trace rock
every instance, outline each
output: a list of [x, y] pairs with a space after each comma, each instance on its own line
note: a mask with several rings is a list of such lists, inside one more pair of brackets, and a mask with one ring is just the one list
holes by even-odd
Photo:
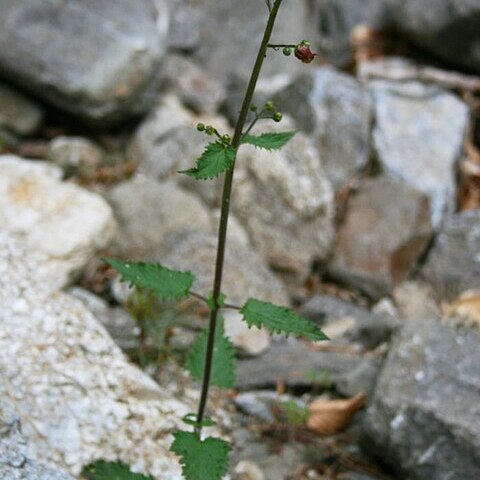
[[[0, 65], [3, 75], [56, 106], [93, 123], [108, 124], [145, 111], [149, 108], [156, 88], [156, 76], [166, 47], [168, 26], [168, 16], [165, 11], [165, 1], [163, 10], [156, 9], [150, 0], [140, 0], [133, 5], [127, 0], [111, 0], [104, 2], [61, 3], [57, 0], [6, 0], [1, 3], [0, 16], [3, 20], [0, 35]], [[157, 0], [158, 7], [163, 3]]]
[[285, 341], [274, 341], [268, 351], [261, 356], [251, 359], [240, 359], [237, 363], [237, 387], [240, 391], [258, 389], [275, 388], [278, 381], [282, 381], [286, 387], [304, 388], [312, 386], [311, 372], [328, 372], [329, 381], [335, 382], [337, 377], [354, 369], [362, 359], [362, 355], [355, 353], [343, 353], [332, 351], [323, 351], [309, 348], [308, 344], [296, 339], [289, 339]]
[[374, 29], [381, 29], [385, 26], [387, 19], [387, 12], [385, 0], [362, 0], [362, 3], [355, 0], [315, 0], [315, 16], [322, 40], [321, 42], [322, 52], [328, 59], [331, 62], [338, 66], [347, 66], [353, 59], [353, 52], [351, 40], [351, 33], [358, 25], [364, 25]]
[[468, 108], [462, 101], [452, 94], [436, 86], [430, 86], [415, 82], [406, 82], [398, 83], [380, 80], [376, 80], [370, 83], [375, 106], [376, 124], [373, 135], [376, 152], [380, 163], [387, 175], [404, 180], [412, 187], [429, 196], [432, 214], [432, 223], [436, 229], [440, 226], [445, 214], [453, 211], [455, 201], [456, 179], [455, 165], [462, 152], [464, 137], [468, 123]]
[[[200, 26], [204, 17], [202, 10], [196, 2], [191, 0], [169, 0], [171, 18], [168, 38], [169, 49], [182, 52], [191, 51], [197, 48], [201, 40], [200, 31]], [[155, 3], [163, 4], [163, 0], [154, 0]]]
[[480, 477], [480, 412], [478, 398], [480, 383], [480, 333], [475, 330], [443, 324], [435, 320], [417, 318], [409, 320], [392, 346], [377, 385], [373, 402], [368, 410], [365, 425], [365, 446], [375, 455], [398, 472], [401, 477], [416, 480], [431, 478], [442, 480], [454, 478], [474, 479]]
[[287, 394], [279, 395], [275, 392], [271, 391], [252, 391], [238, 394], [234, 399], [235, 405], [244, 413], [250, 416], [252, 416], [264, 423], [272, 423], [278, 420], [279, 415], [281, 412], [279, 410], [285, 402], [294, 402], [299, 408], [306, 409], [307, 407], [305, 402], [297, 398]]
[[212, 124], [223, 133], [231, 133], [229, 125], [222, 117], [209, 115], [195, 116], [181, 104], [178, 98], [172, 95], [167, 95], [162, 98], [146, 120], [140, 125], [128, 150], [128, 158], [139, 163], [138, 172], [152, 179], [165, 180], [171, 178], [190, 191], [195, 192], [208, 204], [214, 206], [219, 205], [222, 187], [221, 181], [197, 181], [186, 175], [178, 174], [178, 171], [190, 168], [195, 165], [196, 161], [203, 152], [210, 139], [196, 130], [196, 123], [201, 122], [208, 124]]
[[142, 162], [149, 156], [153, 165], [158, 157], [154, 150], [155, 145], [164, 139], [168, 131], [176, 127], [194, 125], [195, 120], [193, 115], [183, 106], [178, 98], [172, 95], [167, 95], [161, 97], [137, 130], [131, 143], [128, 150], [128, 155], [130, 159]]
[[115, 254], [137, 259], [149, 257], [161, 248], [162, 243], [167, 241], [168, 236], [186, 228], [190, 228], [200, 231], [210, 231], [212, 227], [211, 219], [207, 210], [193, 195], [182, 190], [172, 181], [158, 182], [144, 178], [140, 176], [115, 186], [108, 192], [106, 198], [112, 207], [119, 226], [119, 233], [116, 237], [112, 248]]
[[265, 352], [270, 346], [271, 342], [271, 338], [268, 332], [264, 329], [260, 330], [253, 328], [248, 328], [248, 325], [243, 321], [243, 317], [236, 311], [225, 311], [223, 315], [225, 322], [225, 333], [236, 347], [244, 354], [252, 356], [256, 356]]
[[39, 252], [44, 258], [39, 267], [46, 282], [54, 289], [63, 287], [77, 275], [97, 251], [107, 246], [115, 233], [115, 223], [111, 209], [102, 198], [71, 183], [61, 181], [62, 172], [60, 168], [47, 163], [28, 161], [12, 155], [2, 155], [0, 159], [0, 230], [21, 240], [29, 250]]
[[70, 295], [60, 292], [50, 293], [36, 273], [39, 266], [34, 252], [28, 252], [8, 237], [2, 235], [0, 253], [0, 368], [2, 374], [0, 385], [0, 397], [15, 404], [23, 421], [23, 429], [33, 456], [65, 469], [77, 476], [83, 466], [97, 459], [120, 460], [132, 466], [134, 470], [152, 474], [158, 480], [181, 480], [180, 469], [175, 457], [168, 451], [172, 430], [182, 427], [181, 417], [192, 410], [194, 392], [187, 387], [180, 399], [172, 384], [160, 386], [136, 367], [131, 365], [84, 304]]
[[334, 386], [336, 391], [341, 395], [347, 398], [353, 397], [362, 392], [366, 393], [369, 399], [370, 399], [373, 393], [383, 362], [383, 358], [367, 358], [362, 361], [350, 371], [338, 376], [335, 380]]
[[21, 432], [20, 419], [18, 415], [10, 405], [0, 400], [0, 478], [7, 480], [73, 480], [73, 477], [63, 472], [45, 466], [37, 463], [29, 457], [28, 452], [27, 444]]
[[337, 191], [360, 170], [366, 166], [370, 153], [370, 129], [371, 117], [369, 93], [357, 80], [329, 66], [312, 69], [308, 74], [295, 79], [284, 89], [277, 94], [274, 99], [280, 110], [292, 116], [300, 128], [313, 136], [320, 153], [327, 175]]
[[93, 170], [99, 166], [105, 154], [100, 147], [88, 139], [80, 137], [57, 136], [50, 143], [48, 156], [51, 161], [65, 170]]
[[480, 39], [478, 33], [478, 27], [480, 20], [480, 5], [477, 1], [465, 0], [435, 0], [426, 12], [416, 0], [387, 0], [390, 22], [399, 34], [418, 45], [423, 50], [429, 51], [445, 62], [455, 67], [474, 72], [480, 70]]
[[469, 210], [451, 216], [438, 236], [424, 266], [422, 272], [424, 276], [432, 285], [440, 298], [450, 300], [456, 297], [465, 290], [479, 287], [480, 281], [480, 210]]
[[248, 461], [241, 461], [234, 467], [235, 480], [265, 480], [265, 477], [262, 471], [258, 466], [258, 465], [252, 462]]
[[218, 111], [219, 107], [226, 98], [226, 91], [222, 84], [213, 78], [211, 78], [197, 65], [186, 57], [172, 54], [166, 57], [162, 69], [162, 91], [167, 91], [171, 92], [179, 97], [184, 105], [198, 113], [210, 114], [214, 114]]
[[[241, 2], [233, 0], [203, 0], [202, 5], [204, 15], [200, 28], [201, 41], [194, 53], [195, 58], [212, 75], [222, 81], [235, 74], [245, 77], [250, 75], [267, 21], [268, 11], [265, 3], [257, 0], [245, 0]], [[315, 46], [317, 35], [308, 0], [298, 0], [294, 4], [286, 2], [281, 6], [273, 34], [271, 43], [284, 43], [286, 37], [298, 42], [303, 38], [309, 38]], [[282, 54], [269, 51], [261, 74], [266, 77], [279, 73], [296, 73], [300, 70], [310, 68], [292, 58], [287, 62]]]
[[302, 316], [322, 327], [325, 332], [331, 339], [332, 336], [326, 332], [329, 326], [338, 324], [338, 322], [351, 320], [342, 336], [350, 342], [357, 342], [367, 349], [374, 349], [384, 342], [388, 342], [393, 332], [398, 326], [398, 322], [389, 316], [376, 314], [344, 300], [334, 297], [326, 295], [315, 295], [302, 306], [299, 312]]
[[[257, 149], [246, 144], [239, 152], [232, 202], [233, 211], [249, 233], [252, 243], [272, 267], [297, 277], [307, 276], [313, 259], [324, 259], [328, 253], [333, 239], [333, 218], [334, 214], [333, 195], [330, 183], [325, 177], [320, 159], [314, 146], [307, 136], [298, 132], [293, 139], [280, 151], [273, 152]], [[281, 127], [271, 126], [270, 130], [283, 131], [290, 130], [291, 126], [287, 120]], [[261, 129], [269, 131], [268, 127]]]
[[393, 287], [405, 279], [417, 262], [428, 244], [432, 233], [428, 198], [401, 181], [382, 177], [378, 177], [364, 182], [350, 201], [346, 217], [339, 230], [329, 270], [331, 276], [363, 292], [373, 298], [378, 299], [390, 293]]
[[41, 107], [31, 100], [27, 98], [3, 84], [0, 84], [0, 129], [6, 129], [16, 134], [24, 136], [31, 135], [38, 131], [43, 122], [44, 116], [44, 112]]
[[193, 124], [188, 126], [174, 127], [164, 137], [160, 137], [155, 145], [145, 155], [139, 167], [139, 172], [150, 178], [162, 180], [171, 179], [176, 182], [190, 192], [198, 194], [205, 203], [210, 206], [219, 206], [221, 198], [222, 184], [221, 179], [198, 181], [186, 175], [178, 174], [179, 171], [193, 167], [205, 149], [207, 142], [204, 134], [196, 131]]
[[95, 295], [90, 292], [79, 287], [73, 287], [67, 292], [81, 301], [89, 311], [93, 313], [96, 318], [105, 328], [117, 345], [123, 350], [127, 352], [137, 352], [140, 346], [139, 333], [139, 328], [136, 322], [127, 311], [119, 307], [110, 307], [102, 298]]
[[[282, 285], [260, 256], [251, 246], [237, 241], [235, 237], [227, 234], [227, 242], [223, 277], [222, 290], [227, 296], [227, 301], [241, 306], [248, 298], [253, 297], [280, 305], [288, 304], [288, 296]], [[212, 289], [216, 251], [217, 235], [196, 230], [187, 229], [171, 235], [161, 250], [157, 251], [153, 258], [172, 268], [182, 270], [189, 270], [193, 272], [196, 278], [193, 289], [198, 292], [207, 295]], [[258, 330], [252, 329], [258, 336]]]
[[397, 310], [402, 318], [439, 318], [441, 313], [440, 308], [436, 301], [434, 292], [432, 288], [428, 283], [416, 280], [404, 282], [397, 286], [393, 291], [393, 297]]

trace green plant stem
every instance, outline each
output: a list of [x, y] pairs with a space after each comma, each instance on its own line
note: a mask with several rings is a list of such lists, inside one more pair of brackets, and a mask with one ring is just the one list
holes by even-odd
[[[208, 396], [213, 359], [216, 327], [219, 309], [218, 304], [221, 290], [227, 231], [235, 163], [225, 175], [222, 198], [221, 213], [218, 235], [217, 253], [213, 289], [213, 298], [217, 307], [211, 310], [207, 345], [202, 386], [196, 422], [201, 423], [204, 417]], [[275, 0], [270, 12], [263, 38], [244, 98], [231, 145], [237, 152], [241, 142], [243, 130], [253, 97], [257, 83], [263, 64], [275, 22], [282, 0]], [[201, 436], [201, 426], [194, 429], [199, 437]]]

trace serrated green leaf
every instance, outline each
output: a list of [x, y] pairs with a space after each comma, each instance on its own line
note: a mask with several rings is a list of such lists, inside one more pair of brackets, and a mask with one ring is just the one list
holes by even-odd
[[221, 173], [230, 170], [233, 166], [236, 155], [236, 151], [231, 146], [215, 142], [216, 143], [209, 143], [200, 158], [198, 159], [195, 167], [188, 170], [181, 171], [178, 173], [183, 173], [197, 179], [203, 179], [203, 180], [215, 178]]
[[258, 328], [264, 327], [271, 333], [276, 333], [293, 334], [297, 336], [301, 336], [314, 341], [328, 340], [328, 337], [315, 325], [297, 314], [291, 309], [274, 305], [270, 303], [250, 298], [241, 309], [240, 311], [249, 327], [254, 326]]
[[292, 139], [296, 132], [290, 131], [291, 132], [273, 133], [265, 133], [258, 136], [250, 135], [246, 135], [243, 139], [242, 143], [247, 144], [253, 145], [259, 148], [270, 150], [278, 150], [282, 148], [286, 143]]
[[228, 455], [231, 448], [227, 442], [218, 438], [209, 437], [202, 441], [197, 437], [196, 433], [181, 431], [174, 432], [174, 441], [170, 449], [171, 451], [179, 456], [183, 474], [186, 480], [219, 480], [228, 472]]
[[[215, 343], [211, 379], [212, 384], [222, 388], [232, 388], [235, 384], [235, 351], [233, 345], [225, 335], [224, 330], [223, 319], [219, 314], [215, 336]], [[194, 380], [201, 381], [203, 378], [206, 350], [207, 350], [208, 332], [206, 329], [199, 333], [187, 357], [186, 363], [186, 367]]]
[[104, 260], [121, 274], [122, 279], [142, 289], [150, 290], [156, 296], [163, 300], [178, 300], [187, 297], [194, 280], [194, 276], [189, 272], [181, 272], [168, 269], [158, 264], [129, 261], [123, 261], [119, 259], [114, 258]]
[[108, 462], [100, 460], [89, 465], [83, 469], [82, 474], [83, 477], [88, 480], [154, 480], [154, 477], [149, 475], [148, 476], [131, 472], [128, 466], [120, 462]]

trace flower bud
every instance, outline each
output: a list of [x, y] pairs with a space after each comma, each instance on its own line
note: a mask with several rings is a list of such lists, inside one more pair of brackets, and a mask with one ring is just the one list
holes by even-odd
[[230, 135], [226, 134], [222, 136], [222, 141], [227, 144], [229, 144], [231, 140], [231, 139]]
[[213, 126], [209, 125], [207, 125], [205, 131], [207, 135], [213, 135], [215, 132], [215, 128]]
[[289, 47], [285, 47], [283, 50], [283, 54], [286, 56], [290, 56], [292, 52], [292, 49]]
[[307, 45], [302, 42], [302, 43], [298, 45], [295, 49], [295, 56], [304, 63], [310, 63], [314, 60], [317, 55], [311, 51], [309, 45]]
[[205, 126], [203, 123], [198, 123], [196, 127], [199, 132], [204, 132], [206, 127]]
[[280, 122], [282, 120], [283, 116], [281, 113], [277, 112], [272, 116], [274, 117], [272, 117], [275, 122]]
[[272, 101], [268, 101], [265, 105], [265, 110], [270, 111], [274, 110], [274, 103]]
[[257, 112], [258, 108], [257, 105], [253, 104], [250, 107], [250, 111], [255, 112]]

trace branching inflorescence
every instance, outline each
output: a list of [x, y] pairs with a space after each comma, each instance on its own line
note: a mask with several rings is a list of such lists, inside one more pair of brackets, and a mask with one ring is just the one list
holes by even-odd
[[[230, 444], [222, 439], [202, 435], [204, 429], [215, 425], [214, 421], [205, 415], [210, 384], [222, 388], [233, 388], [235, 383], [234, 348], [224, 332], [221, 310], [225, 308], [237, 308], [249, 327], [264, 328], [273, 333], [293, 334], [314, 341], [326, 340], [325, 334], [313, 324], [302, 318], [289, 308], [277, 306], [254, 298], [247, 299], [243, 306], [237, 307], [226, 303], [226, 296], [221, 290], [230, 202], [237, 153], [242, 144], [247, 144], [269, 150], [279, 150], [294, 136], [296, 132], [268, 133], [253, 136], [250, 132], [260, 119], [269, 119], [280, 123], [282, 116], [271, 101], [260, 108], [251, 103], [268, 48], [274, 51], [282, 49], [284, 55], [289, 56], [293, 52], [298, 59], [309, 64], [316, 56], [311, 52], [309, 42], [305, 40], [297, 44], [274, 45], [269, 43], [275, 22], [282, 0], [266, 1], [269, 15], [264, 34], [245, 95], [233, 136], [220, 133], [214, 126], [198, 124], [196, 129], [215, 139], [207, 145], [194, 167], [179, 173], [188, 175], [198, 180], [213, 179], [224, 173], [224, 179], [213, 289], [209, 296], [193, 292], [194, 275], [189, 272], [174, 271], [157, 264], [109, 259], [108, 263], [119, 272], [123, 280], [129, 282], [139, 288], [149, 291], [162, 300], [180, 300], [190, 296], [203, 300], [210, 311], [209, 325], [197, 338], [187, 358], [186, 367], [194, 380], [202, 381], [201, 394], [197, 412], [187, 415], [183, 420], [192, 431], [175, 431], [171, 451], [179, 456], [185, 480], [219, 480], [227, 473]], [[248, 113], [253, 113], [253, 120], [247, 125]]]

